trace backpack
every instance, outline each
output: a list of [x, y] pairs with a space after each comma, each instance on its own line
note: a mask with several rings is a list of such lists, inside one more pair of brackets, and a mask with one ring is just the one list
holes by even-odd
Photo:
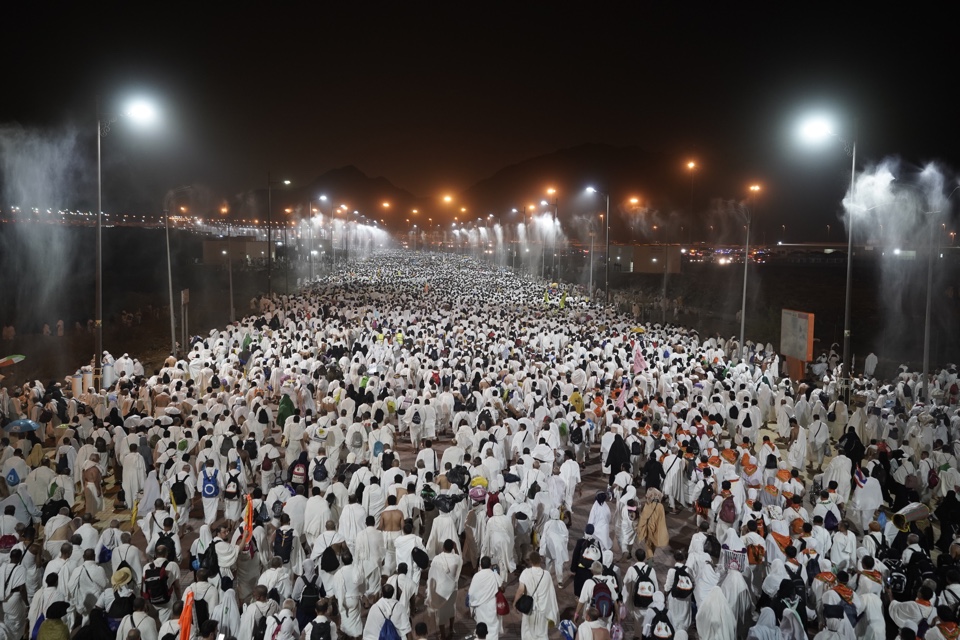
[[807, 603], [807, 587], [803, 575], [802, 568], [798, 567], [796, 571], [791, 570], [789, 563], [785, 567], [788, 577], [793, 583], [795, 588], [795, 592], [801, 603]]
[[293, 467], [291, 474], [291, 482], [294, 484], [305, 484], [307, 480], [307, 469], [305, 464], [301, 462], [297, 462]]
[[[155, 545], [155, 549], [162, 547], [167, 548], [167, 557], [168, 561], [175, 561], [176, 555], [176, 547], [172, 539], [172, 535], [165, 532], [159, 533], [157, 541]], [[154, 553], [156, 554], [156, 549]]]
[[17, 485], [20, 483], [20, 479], [16, 469], [11, 468], [10, 472], [7, 474], [6, 479], [8, 486], [12, 487]]
[[228, 479], [225, 484], [224, 495], [225, 499], [235, 499], [239, 497], [240, 493], [240, 478], [239, 474], [228, 474]]
[[351, 447], [357, 449], [362, 448], [363, 444], [363, 438], [362, 434], [358, 431], [354, 431], [353, 435], [351, 437]]
[[377, 640], [403, 640], [391, 618], [394, 610], [399, 603], [395, 603], [390, 613], [387, 617], [386, 615]]
[[936, 488], [939, 484], [940, 481], [938, 472], [936, 467], [931, 467], [928, 473], [927, 479], [929, 488], [932, 489]]
[[429, 556], [424, 550], [418, 547], [414, 547], [411, 553], [411, 558], [420, 570], [427, 568], [429, 564]]
[[722, 502], [719, 510], [718, 517], [720, 520], [728, 524], [733, 524], [736, 519], [736, 507], [732, 496], [727, 496]]
[[109, 627], [114, 633], [118, 629], [123, 618], [132, 614], [133, 608], [134, 594], [126, 597], [116, 596], [106, 612]]
[[379, 439], [374, 442], [373, 447], [373, 453], [374, 457], [378, 457], [383, 453], [384, 447], [383, 443]]
[[294, 538], [294, 530], [291, 528], [285, 529], [277, 529], [274, 539], [273, 552], [275, 556], [281, 558], [284, 564], [289, 564], [291, 556]]
[[419, 410], [415, 410], [411, 418], [411, 423], [416, 425], [420, 425], [422, 423], [422, 419], [421, 414]]
[[805, 569], [807, 577], [807, 584], [808, 586], [812, 585], [814, 580], [821, 572], [819, 555], [816, 559], [810, 558], [805, 565]]
[[675, 633], [675, 629], [673, 625], [670, 621], [666, 609], [658, 609], [655, 613], [650, 625], [650, 635], [657, 640], [673, 640]]
[[69, 459], [67, 458], [66, 454], [60, 454], [57, 459], [56, 467], [57, 475], [69, 475], [70, 473]]
[[631, 456], [643, 456], [643, 447], [641, 443], [638, 439], [634, 439], [631, 445]]
[[657, 586], [653, 582], [651, 577], [652, 569], [649, 565], [644, 565], [645, 572], [640, 569], [636, 569], [637, 577], [634, 587], [633, 603], [635, 608], [644, 609], [648, 607], [653, 601], [654, 594], [657, 590]]
[[748, 563], [755, 566], [762, 564], [765, 558], [766, 551], [763, 545], [758, 544], [756, 545], [749, 545], [747, 548], [747, 555]]
[[551, 393], [551, 397], [556, 400], [560, 400], [562, 393], [559, 383], [552, 388]]
[[[105, 564], [112, 561], [113, 554], [113, 550], [108, 547], [102, 546], [98, 554], [97, 560], [98, 564]], [[4, 549], [3, 548], [3, 538], [5, 537], [0, 537], [0, 550]]]
[[435, 503], [434, 501], [437, 495], [433, 488], [429, 485], [425, 485], [421, 492], [420, 496], [424, 502], [425, 511], [432, 511], [435, 507]]
[[218, 376], [216, 374], [212, 377], [211, 382], [211, 388], [215, 389], [219, 389], [221, 386], [221, 382]]
[[832, 510], [828, 510], [824, 516], [824, 528], [829, 531], [835, 531], [838, 527], [839, 522], [835, 512], [831, 509]]
[[321, 590], [317, 583], [316, 577], [309, 582], [300, 575], [300, 579], [303, 580], [305, 585], [302, 591], [300, 599], [298, 603], [298, 611], [310, 614], [316, 615], [316, 604], [321, 597]]
[[233, 438], [229, 436], [225, 436], [221, 441], [220, 450], [220, 454], [222, 457], [226, 457], [229, 455], [230, 451], [234, 449], [234, 443]]
[[916, 592], [925, 580], [930, 580], [937, 581], [937, 575], [934, 565], [932, 561], [925, 551], [914, 551], [910, 559], [907, 569], [907, 574], [911, 593]]
[[675, 573], [674, 585], [671, 587], [670, 595], [677, 599], [689, 599], [693, 593], [693, 582], [687, 571], [686, 565], [683, 565], [676, 568]]
[[330, 640], [332, 636], [331, 631], [331, 624], [329, 620], [324, 622], [312, 622], [311, 634], [310, 635], [309, 640]]
[[583, 443], [583, 430], [582, 426], [578, 425], [570, 432], [570, 440], [573, 444], [578, 445]]
[[313, 480], [316, 482], [325, 482], [328, 478], [328, 470], [326, 466], [327, 459], [326, 455], [317, 459], [313, 472]]
[[220, 492], [219, 484], [217, 481], [219, 470], [214, 470], [213, 476], [208, 476], [205, 470], [203, 473], [202, 494], [204, 498], [215, 498], [219, 496]]
[[258, 447], [257, 443], [255, 439], [249, 438], [244, 442], [243, 447], [244, 451], [246, 451], [250, 460], [253, 461], [257, 459], [258, 453]]
[[147, 568], [144, 573], [143, 580], [143, 597], [151, 603], [157, 605], [163, 605], [170, 601], [172, 591], [167, 582], [167, 575], [164, 567], [158, 567], [154, 565]]
[[908, 581], [901, 562], [894, 560], [886, 560], [885, 563], [889, 569], [887, 581], [895, 600], [902, 601], [908, 598]]
[[273, 471], [273, 458], [269, 456], [264, 458], [261, 464], [262, 471], [269, 472]]
[[219, 560], [215, 548], [217, 540], [215, 539], [205, 551], [200, 556], [200, 567], [206, 569], [211, 576], [219, 574]]
[[252, 640], [265, 640], [266, 629], [267, 621], [267, 616], [265, 615], [258, 619], [254, 626]]
[[714, 490], [712, 486], [707, 483], [702, 489], [698, 498], [697, 499], [697, 505], [705, 510], [710, 510], [714, 496]]
[[195, 623], [198, 628], [201, 625], [209, 619], [209, 605], [206, 600], [197, 596], [196, 591], [194, 591], [194, 599], [193, 603], [194, 607]]
[[322, 571], [329, 573], [335, 572], [340, 566], [340, 562], [337, 554], [332, 546], [327, 546], [321, 554], [319, 566]]
[[879, 542], [877, 539], [872, 533], [866, 534], [875, 540], [876, 546], [874, 553], [875, 558], [879, 560], [885, 560], [889, 553], [890, 549], [885, 536], [881, 533], [879, 536]]

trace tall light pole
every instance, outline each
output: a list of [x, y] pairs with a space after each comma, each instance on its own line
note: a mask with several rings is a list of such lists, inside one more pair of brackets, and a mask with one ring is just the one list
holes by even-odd
[[741, 317], [738, 362], [742, 360], [744, 356], [745, 323], [746, 313], [747, 283], [749, 260], [749, 245], [750, 231], [752, 219], [752, 212], [750, 209], [750, 203], [762, 189], [759, 185], [754, 184], [749, 187], [750, 196], [747, 207], [745, 208], [746, 216], [746, 229], [744, 255], [744, 272], [742, 298]]
[[593, 187], [587, 187], [587, 193], [597, 193], [605, 197], [606, 206], [605, 223], [606, 228], [605, 279], [605, 303], [609, 303], [609, 275], [610, 241], [610, 198], [608, 193], [601, 192]]
[[275, 185], [290, 185], [290, 180], [273, 181], [271, 177], [271, 173], [268, 170], [267, 175], [268, 197], [267, 222], [268, 231], [267, 264], [267, 280], [268, 298], [272, 296], [272, 257], [273, 253], [272, 236], [272, 187]]
[[[229, 318], [231, 324], [235, 322], [235, 315], [234, 296], [232, 274], [232, 264], [233, 260], [232, 251], [232, 227], [229, 218], [227, 218], [227, 252], [228, 272], [229, 294]], [[227, 206], [221, 206], [220, 213], [226, 217], [229, 211]]]
[[148, 123], [154, 121], [157, 116], [155, 108], [148, 102], [141, 100], [133, 102], [126, 111], [119, 115], [113, 116], [106, 116], [100, 112], [99, 97], [96, 101], [97, 135], [97, 205], [96, 248], [95, 301], [95, 333], [94, 378], [99, 379], [102, 387], [103, 327], [102, 290], [102, 180], [101, 139], [107, 136], [111, 129], [111, 125], [117, 122], [121, 116], [128, 117], [133, 120]]
[[851, 142], [834, 134], [832, 124], [826, 119], [822, 117], [816, 117], [806, 120], [800, 127], [800, 135], [809, 142], [814, 142], [833, 137], [841, 141], [851, 157], [850, 194], [851, 205], [848, 226], [847, 268], [846, 273], [844, 315], [843, 350], [843, 360], [839, 391], [842, 398], [849, 404], [850, 381], [852, 372], [851, 353], [851, 330], [853, 245], [854, 225], [853, 207], [855, 203], [856, 148], [857, 142], [856, 132]]

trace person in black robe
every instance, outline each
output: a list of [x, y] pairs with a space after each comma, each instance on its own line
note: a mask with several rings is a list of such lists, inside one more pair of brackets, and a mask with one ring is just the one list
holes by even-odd
[[610, 471], [608, 484], [612, 486], [616, 475], [622, 469], [624, 464], [630, 466], [630, 449], [626, 444], [621, 434], [617, 433], [608, 453], [605, 465], [610, 467]]
[[936, 543], [936, 547], [940, 549], [943, 554], [948, 554], [952, 543], [957, 533], [960, 532], [960, 503], [954, 490], [950, 490], [935, 511], [935, 516], [939, 520], [940, 530], [940, 536]]
[[[571, 557], [570, 571], [573, 575], [574, 587], [574, 593], [578, 599], [583, 586], [593, 576], [591, 567], [594, 561], [603, 557], [599, 541], [593, 536], [594, 528], [592, 524], [588, 524], [585, 528], [584, 536], [576, 544]], [[584, 552], [592, 547], [594, 551], [591, 555], [597, 557], [584, 557]]]
[[865, 452], [865, 448], [859, 436], [857, 435], [855, 427], [850, 427], [847, 432], [840, 439], [838, 443], [841, 450], [852, 462], [852, 469], [858, 469], [861, 465]]
[[665, 474], [663, 466], [654, 451], [650, 456], [648, 461], [644, 468], [644, 483], [647, 489], [655, 489], [660, 490]]

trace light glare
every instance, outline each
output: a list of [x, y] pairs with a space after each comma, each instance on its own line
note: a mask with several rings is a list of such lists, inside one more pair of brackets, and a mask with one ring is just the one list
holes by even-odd
[[808, 119], [801, 124], [800, 130], [800, 134], [803, 139], [809, 142], [819, 142], [833, 135], [833, 127], [831, 122], [827, 118], [820, 116], [816, 116]]
[[157, 114], [156, 110], [152, 104], [144, 100], [137, 100], [130, 104], [125, 114], [132, 119], [139, 122], [149, 123], [156, 120]]

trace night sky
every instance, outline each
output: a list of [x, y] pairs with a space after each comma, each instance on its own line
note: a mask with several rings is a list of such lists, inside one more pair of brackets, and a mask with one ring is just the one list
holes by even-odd
[[[0, 122], [50, 129], [75, 126], [94, 131], [94, 98], [100, 94], [106, 111], [117, 110], [128, 97], [145, 94], [159, 100], [163, 129], [146, 133], [119, 126], [104, 143], [106, 200], [153, 212], [166, 189], [190, 182], [227, 197], [264, 186], [267, 170], [302, 183], [340, 166], [353, 165], [424, 198], [460, 192], [509, 164], [587, 142], [640, 147], [675, 161], [678, 179], [647, 198], [675, 198], [685, 184], [683, 162], [698, 161], [698, 206], [706, 207], [711, 197], [740, 198], [751, 181], [764, 184], [762, 212], [773, 222], [810, 229], [834, 222], [849, 174], [849, 159], [837, 142], [815, 149], [801, 147], [794, 134], [798, 117], [813, 107], [835, 114], [839, 133], [851, 136], [855, 119], [863, 164], [895, 154], [910, 168], [933, 160], [960, 167], [953, 89], [957, 85], [951, 21], [944, 15], [909, 16], [922, 5], [906, 5], [886, 14], [878, 3], [861, 10], [830, 5], [699, 3], [241, 3], [145, 4], [23, 3], [3, 33], [5, 95], [0, 100]], [[568, 193], [583, 185], [558, 185]], [[77, 194], [78, 206], [93, 194]]]

